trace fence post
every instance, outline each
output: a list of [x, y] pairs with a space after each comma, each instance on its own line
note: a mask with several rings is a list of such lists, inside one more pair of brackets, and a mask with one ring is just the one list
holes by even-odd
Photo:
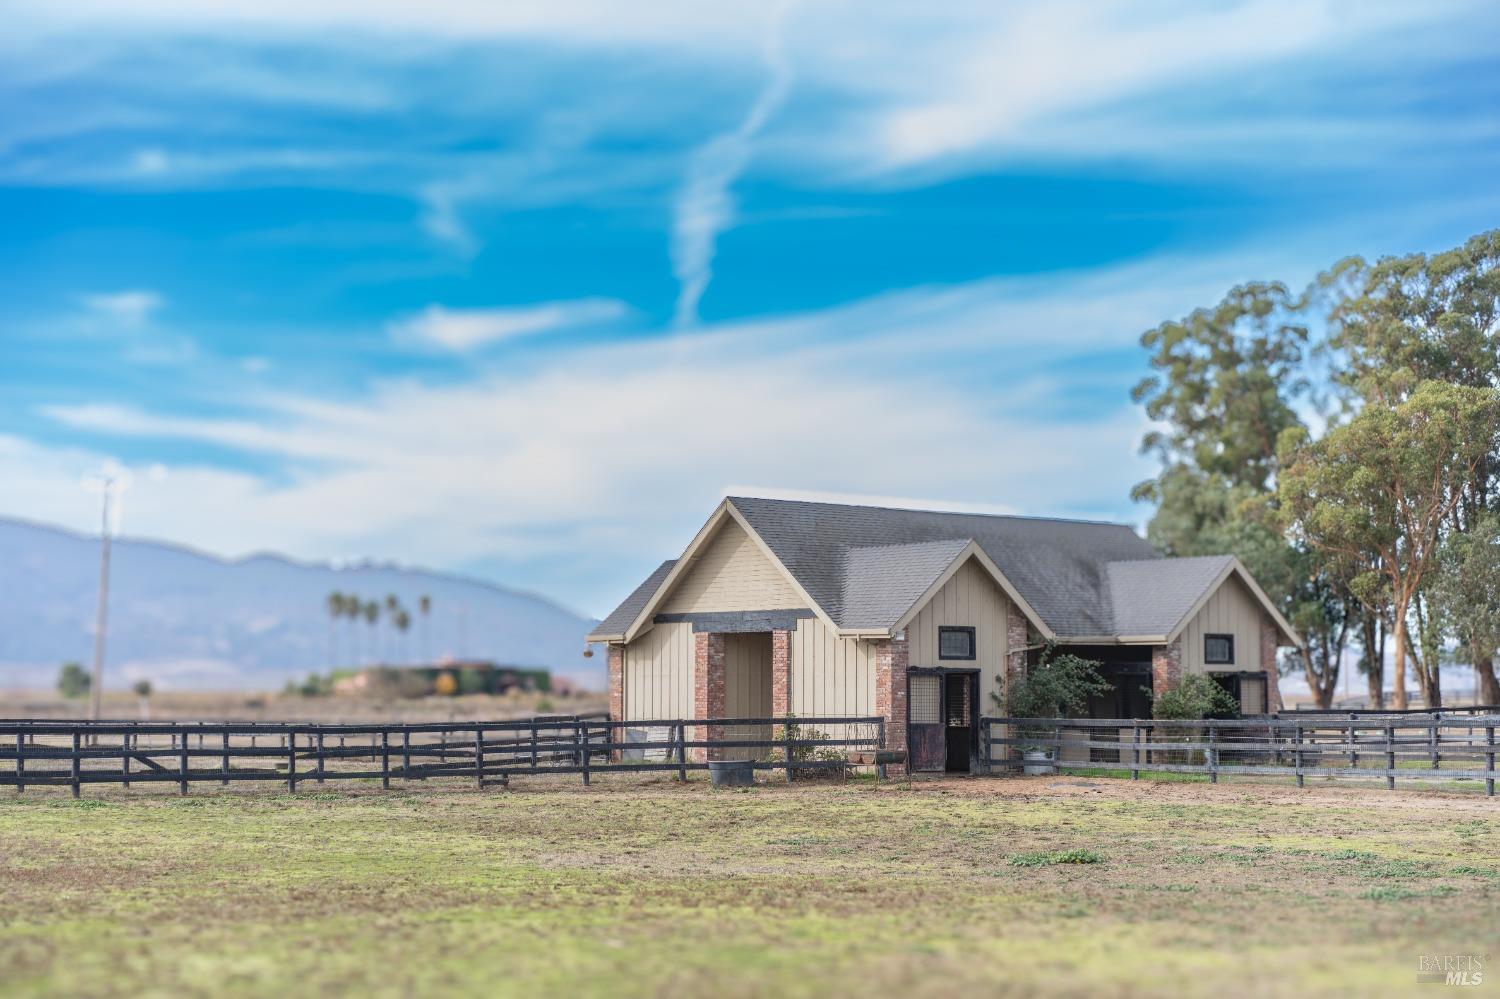
[[1392, 723], [1388, 722], [1385, 726], [1386, 760], [1386, 785], [1388, 790], [1395, 790], [1395, 778], [1394, 773], [1396, 765], [1396, 757], [1394, 749], [1394, 731]]
[[320, 784], [324, 782], [325, 765], [324, 748], [324, 733], [321, 728], [317, 732], [315, 737], [316, 767], [316, 782]]
[[1428, 739], [1431, 764], [1431, 769], [1435, 770], [1439, 769], [1438, 738], [1438, 728], [1440, 715], [1434, 711], [1429, 721], [1430, 726]]
[[230, 762], [230, 735], [226, 727], [222, 734], [222, 771], [221, 786], [227, 786], [229, 782]]
[[679, 782], [686, 782], [687, 778], [686, 755], [686, 724], [679, 721], [676, 727], [677, 731], [678, 773]]
[[1351, 713], [1349, 717], [1348, 735], [1349, 749], [1349, 758], [1350, 768], [1354, 769], [1358, 767], [1358, 754], [1355, 748], [1356, 742], [1356, 735], [1355, 724], [1356, 716]]
[[1297, 720], [1294, 724], [1294, 763], [1297, 787], [1304, 787], [1302, 744], [1302, 729], [1301, 722]]
[[[189, 748], [188, 742], [189, 736], [188, 732], [184, 730], [181, 735], [181, 742], [179, 748], [179, 761], [180, 767], [179, 774], [180, 794], [184, 796], [188, 794]], [[199, 735], [201, 749], [202, 734], [200, 730]]]
[[[881, 751], [886, 749], [885, 721], [883, 715], [877, 719], [877, 760], [881, 759]], [[877, 780], [883, 780], [887, 779], [887, 765], [882, 762], [877, 764]], [[908, 773], [909, 771], [910, 761], [908, 761]]]
[[17, 782], [16, 786], [18, 794], [24, 792], [24, 784], [25, 736], [23, 732], [18, 730], [16, 737], [16, 758], [15, 769]]
[[1132, 764], [1131, 775], [1131, 780], [1139, 780], [1140, 770], [1140, 728], [1138, 719], [1132, 718], [1131, 751], [1131, 760]]
[[72, 795], [75, 799], [81, 796], [81, 756], [80, 733], [75, 729], [72, 734], [71, 761]]
[[1207, 724], [1208, 732], [1208, 744], [1207, 751], [1210, 776], [1210, 783], [1216, 784], [1218, 779], [1217, 728], [1212, 720], [1208, 720]]
[[483, 728], [476, 725], [475, 734], [476, 739], [475, 746], [475, 769], [476, 787], [482, 788], [483, 782], [484, 753], [483, 746]]
[[402, 765], [402, 777], [405, 782], [411, 780], [410, 769], [411, 764], [410, 753], [410, 730], [403, 724], [402, 737], [402, 752], [403, 756]]
[[295, 731], [288, 731], [284, 736], [288, 754], [288, 793], [295, 793], [296, 771]]
[[383, 789], [390, 789], [390, 754], [389, 729], [382, 729], [380, 733], [382, 784]]
[[786, 766], [785, 771], [787, 783], [792, 783], [794, 770], [793, 751], [793, 724], [783, 722], [783, 733], [785, 741]]
[[537, 770], [539, 765], [538, 746], [539, 735], [537, 722], [533, 718], [530, 729], [530, 766], [533, 771]]
[[1486, 726], [1486, 768], [1487, 772], [1486, 783], [1486, 795], [1495, 796], [1495, 731], [1494, 726]]
[[581, 732], [582, 736], [581, 748], [582, 770], [582, 782], [587, 787], [590, 783], [591, 746], [589, 742], [590, 736], [588, 723], [584, 721], [575, 726], [575, 732]]

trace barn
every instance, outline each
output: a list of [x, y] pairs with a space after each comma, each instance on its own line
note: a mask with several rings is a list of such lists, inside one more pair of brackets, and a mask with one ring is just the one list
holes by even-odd
[[731, 496], [722, 501], [679, 557], [661, 563], [588, 637], [608, 647], [611, 715], [623, 720], [784, 717], [882, 717], [889, 747], [908, 750], [912, 770], [961, 772], [979, 768], [979, 716], [998, 712], [992, 697], [1021, 675], [1046, 643], [1098, 660], [1113, 689], [1089, 706], [1093, 717], [1149, 717], [1151, 699], [1192, 671], [1211, 674], [1236, 697], [1245, 715], [1278, 709], [1277, 648], [1301, 643], [1296, 633], [1234, 555], [1164, 559], [1128, 526], [1101, 522], [919, 510]]

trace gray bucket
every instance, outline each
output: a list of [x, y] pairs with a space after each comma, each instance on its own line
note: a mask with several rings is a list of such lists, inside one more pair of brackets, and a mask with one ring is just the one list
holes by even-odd
[[726, 760], [724, 761], [709, 761], [708, 765], [712, 785], [718, 787], [737, 787], [754, 786], [754, 760]]

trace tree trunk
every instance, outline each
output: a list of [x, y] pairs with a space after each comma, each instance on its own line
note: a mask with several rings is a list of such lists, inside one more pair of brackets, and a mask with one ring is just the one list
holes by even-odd
[[1362, 624], [1364, 652], [1364, 671], [1367, 679], [1368, 707], [1373, 710], [1380, 710], [1384, 708], [1383, 684], [1384, 672], [1384, 652], [1383, 633], [1378, 616], [1372, 612], [1366, 612]]
[[1476, 652], [1474, 662], [1478, 683], [1476, 694], [1478, 703], [1485, 706], [1492, 706], [1500, 705], [1500, 683], [1495, 672], [1493, 655], [1488, 653], [1482, 655]]
[[1399, 711], [1407, 709], [1406, 674], [1407, 650], [1405, 621], [1407, 610], [1406, 600], [1401, 600], [1393, 607], [1394, 671], [1393, 708]]
[[1325, 710], [1331, 708], [1336, 687], [1337, 673], [1329, 668], [1326, 660], [1326, 648], [1324, 652], [1325, 660], [1321, 671], [1316, 667], [1314, 657], [1310, 648], [1304, 647], [1301, 651], [1306, 682], [1318, 708]]

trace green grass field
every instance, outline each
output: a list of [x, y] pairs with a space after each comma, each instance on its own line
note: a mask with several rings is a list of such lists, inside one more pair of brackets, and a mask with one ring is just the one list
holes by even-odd
[[300, 995], [329, 990], [378, 995], [711, 995], [1194, 994], [1207, 995], [1409, 994], [1420, 954], [1500, 955], [1500, 809], [1467, 795], [1037, 779], [760, 787], [740, 792], [611, 777], [590, 787], [540, 780], [480, 792], [459, 785], [283, 794], [201, 789], [183, 800], [155, 790], [94, 790], [79, 803], [47, 790], [0, 796], [0, 991], [7, 995]]

